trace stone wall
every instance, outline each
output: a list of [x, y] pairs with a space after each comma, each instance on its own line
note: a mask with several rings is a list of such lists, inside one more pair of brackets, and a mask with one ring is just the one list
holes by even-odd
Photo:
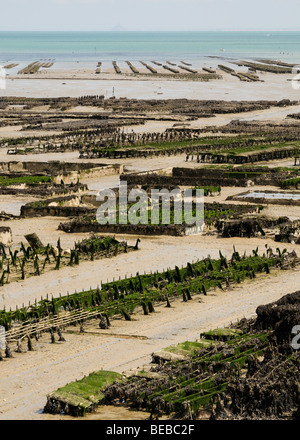
[[130, 224], [126, 225], [122, 225], [118, 224], [114, 225], [109, 224], [103, 225], [96, 223], [87, 223], [83, 221], [79, 218], [65, 223], [60, 223], [58, 229], [69, 233], [73, 233], [92, 232], [122, 234], [145, 235], [160, 235], [181, 236], [185, 235], [185, 225], [133, 225]]
[[123, 165], [102, 165], [97, 167], [74, 171], [69, 172], [61, 173], [54, 178], [54, 183], [60, 183], [62, 179], [65, 184], [74, 183], [83, 178], [90, 178], [108, 176], [113, 175], [117, 175], [123, 173], [124, 167]]
[[24, 217], [32, 217], [49, 216], [68, 217], [79, 216], [88, 213], [94, 212], [94, 210], [86, 207], [81, 207], [49, 206], [33, 207], [28, 205], [24, 205], [21, 207], [21, 211], [20, 215]]
[[233, 164], [250, 164], [256, 162], [260, 162], [293, 157], [298, 156], [300, 150], [296, 147], [286, 147], [284, 148], [275, 148], [271, 151], [265, 150], [260, 151], [234, 155], [232, 154], [221, 154], [208, 152], [198, 153], [196, 157], [198, 162], [202, 163]]

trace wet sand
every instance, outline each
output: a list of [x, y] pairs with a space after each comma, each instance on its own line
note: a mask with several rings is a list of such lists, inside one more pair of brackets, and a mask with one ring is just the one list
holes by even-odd
[[299, 100], [299, 91], [293, 89], [291, 81], [294, 75], [290, 74], [259, 73], [259, 77], [265, 82], [244, 82], [226, 73], [222, 74], [222, 78], [205, 82], [185, 80], [154, 78], [150, 77], [144, 78], [126, 78], [122, 79], [118, 76], [108, 76], [104, 79], [95, 75], [94, 80], [85, 75], [81, 79], [71, 78], [66, 74], [59, 79], [55, 79], [55, 74], [49, 72], [47, 77], [40, 80], [39, 76], [33, 79], [32, 76], [25, 78], [21, 76], [14, 79], [6, 78], [6, 90], [1, 90], [1, 96], [48, 97], [59, 97], [68, 96], [73, 97], [87, 95], [103, 95], [108, 98], [114, 95], [118, 98], [123, 97], [141, 99], [196, 99], [237, 100], [279, 100], [284, 99]]
[[[102, 283], [134, 274], [137, 272], [141, 273], [172, 268], [176, 265], [184, 265], [195, 260], [205, 258], [208, 254], [213, 258], [218, 258], [220, 248], [225, 256], [231, 256], [234, 245], [241, 252], [251, 253], [257, 246], [262, 254], [265, 250], [265, 245], [293, 250], [295, 246], [284, 243], [276, 243], [270, 239], [258, 238], [249, 239], [236, 237], [227, 239], [218, 237], [214, 231], [214, 235], [209, 234], [178, 237], [164, 236], [153, 236], [117, 235], [118, 240], [126, 240], [129, 245], [135, 245], [137, 238], [140, 238], [139, 251], [126, 254], [121, 254], [110, 259], [103, 259], [91, 262], [87, 261], [81, 262], [78, 268], [72, 267], [63, 267], [53, 277], [53, 272], [46, 272], [38, 277], [30, 277], [21, 282], [13, 282], [1, 287], [0, 298], [0, 308], [20, 306], [27, 304], [47, 294], [55, 296], [85, 289], [90, 287], [95, 288]], [[88, 233], [80, 233], [70, 234], [57, 230], [59, 223], [68, 220], [67, 218], [47, 217], [37, 217], [6, 221], [5, 225], [10, 226], [12, 230], [14, 247], [25, 241], [24, 235], [35, 231], [45, 245], [49, 243], [55, 246], [59, 237], [63, 249], [73, 248], [75, 242], [87, 237]], [[261, 214], [269, 217], [288, 216], [292, 219], [300, 218], [300, 207], [280, 205], [267, 205]], [[247, 202], [226, 201], [227, 197], [244, 192], [246, 188], [232, 187], [224, 187], [219, 196], [208, 197], [204, 200], [208, 202], [247, 204]], [[98, 190], [101, 180], [104, 188], [118, 182], [118, 175], [94, 181], [94, 190]], [[260, 191], [266, 187], [252, 186], [251, 190]], [[14, 196], [5, 196], [12, 203], [17, 203]], [[267, 189], [276, 191], [278, 188], [271, 186]]]
[[[65, 333], [66, 343], [51, 344], [49, 335], [45, 335], [40, 339], [35, 351], [26, 353], [13, 353], [14, 358], [1, 361], [0, 390], [0, 419], [27, 419], [32, 420], [65, 418], [61, 416], [50, 416], [41, 413], [48, 393], [69, 382], [102, 368], [121, 372], [150, 363], [152, 353], [172, 344], [197, 339], [201, 331], [224, 326], [244, 317], [254, 316], [257, 305], [277, 300], [283, 295], [299, 289], [300, 268], [291, 271], [277, 271], [237, 285], [230, 291], [212, 291], [205, 297], [201, 295], [186, 303], [176, 299], [171, 309], [155, 305], [156, 312], [147, 316], [137, 311], [132, 322], [114, 318], [110, 330], [100, 331], [97, 323], [86, 325], [86, 334], [75, 334], [77, 329], [73, 327]], [[266, 243], [273, 248], [297, 250], [297, 246], [284, 243], [277, 243], [267, 238], [243, 238], [225, 239], [209, 234], [181, 237], [169, 237], [163, 236], [143, 237], [120, 235], [117, 239], [126, 239], [131, 246], [137, 238], [141, 238], [140, 251], [91, 262], [83, 262], [76, 268], [66, 267], [55, 273], [49, 272], [37, 277], [31, 277], [19, 283], [13, 283], [0, 287], [0, 308], [19, 307], [49, 294], [55, 296], [93, 287], [120, 277], [178, 266], [206, 257], [218, 258], [220, 249], [226, 257], [232, 256], [233, 244], [238, 252], [250, 254], [258, 245], [259, 253], [264, 253]], [[74, 79], [7, 79], [7, 90], [1, 92], [1, 96], [78, 96], [92, 94], [111, 96], [113, 87], [117, 97], [162, 99], [175, 98], [241, 100], [277, 100], [285, 98], [297, 100], [299, 96], [288, 81], [293, 75], [275, 75], [259, 74], [264, 83], [245, 83], [224, 73], [223, 79], [205, 83], [199, 82], [153, 79], [118, 79], [114, 76], [109, 79], [78, 80]], [[50, 243], [55, 245], [60, 236], [62, 248], [71, 248], [78, 239], [86, 238], [87, 234], [67, 234], [57, 230], [58, 223], [68, 219], [47, 217], [6, 221], [5, 225], [12, 227], [14, 246], [24, 240], [24, 233], [36, 232], [44, 244]], [[228, 123], [233, 119], [281, 120], [288, 114], [300, 111], [298, 106], [237, 114], [218, 115], [214, 118], [189, 121], [191, 126], [220, 125]], [[139, 159], [126, 159], [121, 161], [129, 171], [157, 169], [173, 166], [200, 166], [194, 162], [185, 162], [185, 155], [167, 158]], [[5, 149], [0, 149], [0, 160], [50, 160], [79, 161], [78, 152], [20, 156], [8, 156]], [[133, 413], [123, 409], [100, 408], [92, 418], [107, 419], [133, 418], [142, 419], [146, 414]], [[300, 207], [269, 205], [262, 213], [271, 216], [289, 215], [293, 218], [300, 218]], [[30, 197], [1, 196], [1, 209], [18, 211], [20, 203], [31, 201]], [[96, 191], [99, 185], [112, 186], [118, 182], [119, 176], [111, 176], [101, 179], [86, 179], [91, 191]], [[151, 121], [136, 130], [164, 130], [175, 122]], [[222, 188], [221, 196], [208, 198], [208, 201], [224, 202], [227, 196], [245, 191], [245, 188]], [[18, 135], [18, 128], [4, 127], [0, 132], [1, 137]], [[274, 161], [268, 166], [292, 165], [293, 159]], [[98, 162], [115, 163], [112, 159]]]
[[[40, 413], [46, 402], [46, 395], [57, 388], [102, 368], [122, 372], [148, 364], [151, 360], [151, 353], [180, 342], [198, 339], [200, 332], [213, 328], [224, 326], [243, 318], [253, 316], [258, 305], [277, 300], [284, 294], [297, 290], [300, 279], [300, 269], [291, 271], [279, 271], [269, 275], [259, 276], [255, 279], [236, 286], [230, 291], [209, 292], [207, 296], [197, 295], [190, 301], [186, 303], [176, 300], [170, 309], [156, 306], [153, 314], [145, 316], [140, 312], [133, 315], [134, 321], [113, 320], [111, 329], [103, 331], [97, 330], [97, 325], [93, 328], [86, 326], [87, 334], [64, 333], [67, 342], [51, 344], [49, 335], [43, 336], [36, 351], [18, 354], [14, 352], [14, 359], [5, 360], [1, 364], [0, 393], [0, 419], [48, 419], [48, 415]], [[100, 408], [98, 418], [107, 419], [107, 411], [102, 413]], [[125, 417], [122, 411], [118, 417]], [[130, 414], [126, 414], [125, 418], [130, 418]], [[112, 416], [118, 418], [114, 411]]]
[[[1, 361], [0, 396], [0, 419], [54, 420], [67, 418], [63, 416], [50, 416], [41, 412], [46, 402], [46, 395], [57, 388], [102, 368], [122, 372], [148, 364], [151, 360], [151, 354], [170, 345], [199, 338], [199, 333], [212, 328], [225, 326], [242, 318], [254, 316], [257, 305], [277, 300], [283, 295], [297, 290], [300, 282], [300, 268], [292, 271], [272, 271], [271, 275], [258, 275], [256, 279], [234, 286], [233, 290], [223, 292], [218, 290], [209, 292], [207, 297], [195, 296], [188, 304], [176, 299], [171, 309], [156, 305], [154, 314], [146, 316], [137, 310], [131, 322], [115, 318], [109, 331], [100, 331], [97, 322], [86, 324], [86, 334], [81, 334], [73, 326], [65, 332], [66, 343], [51, 344], [49, 335], [45, 334], [39, 341], [35, 351], [21, 354], [13, 353], [14, 359]], [[180, 237], [141, 237], [140, 251], [122, 255], [113, 258], [81, 263], [78, 268], [63, 268], [53, 276], [53, 272], [29, 278], [20, 283], [12, 283], [1, 288], [0, 307], [15, 307], [49, 294], [55, 296], [76, 290], [86, 289], [115, 278], [151, 270], [161, 270], [194, 261], [210, 255], [214, 258], [218, 258], [220, 248], [225, 256], [230, 257], [234, 246], [238, 252], [250, 254], [258, 245], [259, 253], [265, 252], [265, 243], [274, 248], [293, 250], [295, 245], [274, 243], [271, 239], [257, 238], [250, 239], [242, 238], [226, 239], [208, 235]], [[59, 236], [63, 248], [72, 246], [75, 240], [86, 237], [86, 234], [67, 234], [56, 230], [61, 218], [41, 217], [5, 222], [12, 227], [15, 245], [22, 240], [25, 233], [35, 230], [44, 243], [56, 244]], [[148, 414], [106, 407], [101, 409], [87, 418], [110, 420], [147, 418]], [[270, 205], [267, 209], [269, 215], [284, 215], [290, 213], [300, 217], [300, 208]], [[223, 188], [220, 196], [208, 198], [209, 201], [225, 201], [228, 195], [241, 192], [245, 188]], [[129, 244], [134, 244], [136, 237], [123, 235], [116, 238], [128, 240]]]
[[[189, 121], [180, 122], [156, 120], [148, 120], [142, 125], [133, 125], [122, 127], [125, 133], [133, 131], [136, 133], [162, 132], [179, 124], [191, 128], [201, 128], [214, 126], [219, 127], [229, 124], [232, 120], [249, 121], [270, 121], [274, 123], [281, 122], [290, 114], [296, 113], [300, 113], [300, 105], [294, 105], [283, 107], [272, 107], [268, 109], [237, 113], [216, 114], [213, 118], [201, 118]], [[18, 160], [23, 161], [27, 161], [68, 160], [81, 161], [86, 159], [79, 159], [78, 152], [17, 155], [7, 155], [8, 148], [0, 148], [0, 161]], [[52, 135], [54, 131], [46, 130], [26, 130], [22, 131], [22, 125], [8, 126], [0, 127], [0, 139], [9, 138]], [[92, 107], [86, 107], [74, 107], [64, 112], [75, 114], [78, 112], [97, 113], [101, 114], [103, 110]], [[29, 111], [35, 114], [41, 112], [47, 112], [48, 105], [43, 107], [47, 107], [40, 110], [36, 107]], [[211, 135], [215, 137], [215, 133], [205, 132], [201, 134], [204, 137]], [[209, 94], [205, 97], [199, 99], [211, 99]], [[290, 99], [297, 100], [297, 95]], [[61, 132], [54, 132], [58, 134]]]

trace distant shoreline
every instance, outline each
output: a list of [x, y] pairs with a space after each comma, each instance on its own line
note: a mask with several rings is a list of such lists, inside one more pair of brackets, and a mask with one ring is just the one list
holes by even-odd
[[128, 57], [132, 59], [164, 59], [173, 58], [178, 60], [184, 57], [190, 60], [198, 60], [210, 55], [218, 55], [222, 49], [227, 56], [238, 58], [243, 57], [259, 57], [270, 58], [280, 56], [286, 60], [300, 60], [300, 30], [267, 30], [218, 30], [196, 31], [187, 30], [173, 31], [131, 31], [125, 30], [91, 31], [0, 31], [1, 42], [0, 57], [0, 64], [8, 57], [15, 60], [30, 60], [36, 57], [54, 57], [63, 61], [66, 57], [71, 60], [82, 59], [105, 59], [112, 58], [124, 60]]

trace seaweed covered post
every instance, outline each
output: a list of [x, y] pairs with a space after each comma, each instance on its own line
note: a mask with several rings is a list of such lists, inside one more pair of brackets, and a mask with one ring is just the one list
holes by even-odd
[[39, 238], [36, 233], [33, 233], [25, 235], [25, 238], [28, 242], [32, 249], [33, 249], [36, 251], [40, 249], [44, 248], [44, 246], [40, 239]]

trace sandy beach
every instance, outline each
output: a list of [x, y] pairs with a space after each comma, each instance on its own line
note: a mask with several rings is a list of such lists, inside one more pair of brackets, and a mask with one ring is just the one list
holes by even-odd
[[[1, 363], [0, 396], [0, 419], [19, 419], [34, 420], [69, 419], [69, 417], [45, 415], [41, 412], [46, 402], [46, 395], [55, 389], [99, 369], [106, 369], [122, 372], [149, 364], [152, 353], [171, 345], [189, 340], [194, 341], [199, 337], [200, 332], [214, 328], [226, 326], [242, 318], [254, 316], [258, 305], [279, 299], [282, 295], [297, 290], [300, 280], [300, 271], [297, 267], [293, 272], [280, 270], [268, 276], [259, 276], [255, 279], [234, 287], [232, 291], [220, 291], [210, 292], [207, 297], [197, 296], [187, 303], [176, 300], [170, 309], [157, 305], [154, 313], [147, 317], [137, 310], [130, 323], [120, 319], [114, 319], [109, 330], [100, 331], [97, 322], [92, 321], [86, 324], [86, 333], [79, 335], [79, 328], [68, 328], [65, 334], [66, 342], [62, 343], [50, 344], [49, 336], [45, 335], [37, 342], [35, 352], [13, 353], [14, 358]], [[22, 282], [9, 284], [1, 288], [0, 308], [20, 306], [47, 294], [55, 296], [73, 292], [75, 287], [78, 292], [88, 287], [95, 287], [101, 283], [140, 272], [141, 273], [180, 266], [208, 256], [218, 258], [219, 248], [226, 257], [230, 257], [234, 246], [238, 252], [250, 254], [257, 245], [260, 253], [264, 253], [266, 244], [275, 249], [273, 240], [263, 238], [249, 239], [245, 238], [223, 239], [209, 235], [199, 235], [182, 237], [142, 237], [139, 253], [132, 253], [98, 261], [81, 263], [78, 270], [66, 268], [60, 270], [58, 276], [53, 277], [53, 273], [49, 272], [38, 277], [31, 277]], [[44, 243], [50, 243], [54, 245], [60, 236], [62, 248], [71, 247], [76, 240], [83, 238], [87, 234], [65, 234], [56, 230], [58, 224], [63, 218], [47, 218], [23, 219], [6, 222], [13, 229], [15, 245], [21, 241], [25, 233], [35, 231]], [[146, 418], [147, 414], [112, 410], [102, 407], [86, 419], [111, 419]], [[241, 192], [241, 188], [224, 188], [220, 196], [212, 198], [217, 201], [225, 201], [229, 195]], [[268, 216], [288, 214], [287, 208], [269, 205], [267, 209]], [[134, 244], [137, 237], [124, 235], [117, 238], [128, 240], [128, 244]], [[290, 212], [299, 219], [300, 208], [290, 208]], [[285, 244], [277, 244], [281, 250], [286, 247], [291, 252], [295, 246]]]
[[[49, 335], [44, 336], [39, 341], [38, 350], [28, 353], [14, 353], [14, 358], [2, 363], [0, 385], [1, 396], [0, 419], [19, 419], [34, 420], [55, 418], [41, 413], [46, 401], [46, 395], [55, 389], [101, 368], [119, 372], [123, 372], [149, 364], [152, 353], [171, 345], [188, 340], [194, 341], [199, 338], [199, 333], [214, 328], [223, 327], [245, 317], [253, 317], [258, 305], [277, 300], [282, 296], [284, 287], [284, 293], [290, 293], [297, 290], [300, 280], [300, 271], [280, 271], [269, 276], [247, 282], [231, 291], [210, 293], [207, 297], [198, 296], [188, 303], [176, 302], [172, 304], [172, 308], [156, 307], [156, 313], [144, 317], [141, 313], [136, 313], [130, 323], [123, 320], [113, 320], [111, 329], [101, 332], [96, 324], [86, 327], [87, 332], [83, 335], [75, 334], [76, 328], [65, 334], [66, 342], [51, 344]], [[113, 411], [109, 416], [118, 419], [130, 417], [130, 413], [117, 413]], [[95, 418], [107, 418], [107, 410], [100, 408]], [[56, 419], [65, 417], [56, 415]]]
[[76, 96], [89, 95], [103, 95], [107, 98], [111, 96], [141, 99], [200, 99], [235, 100], [266, 100], [297, 99], [298, 92], [293, 89], [291, 81], [295, 75], [285, 74], [278, 75], [270, 73], [261, 73], [260, 75], [264, 82], [242, 82], [237, 78], [224, 73], [221, 79], [206, 82], [156, 78], [158, 79], [148, 78], [138, 79], [134, 77], [121, 79], [114, 75], [101, 79], [96, 76], [92, 79], [87, 75], [83, 76], [78, 79], [65, 74], [60, 78], [50, 72], [42, 78], [39, 76], [33, 79], [31, 76], [27, 78], [19, 77], [12, 78], [8, 77], [6, 81], [6, 90], [2, 91], [3, 96], [46, 97]]
[[[209, 255], [213, 258], [218, 258], [220, 248], [225, 256], [229, 258], [233, 251], [233, 245], [241, 254], [245, 251], [250, 255], [257, 245], [261, 254], [265, 251], [265, 245], [275, 248], [287, 248], [290, 252], [294, 249], [293, 245], [275, 243], [271, 240], [263, 237], [254, 239], [241, 238], [237, 237], [225, 239], [207, 233], [206, 235], [196, 235], [180, 237], [118, 235], [118, 240], [127, 241], [129, 245], [134, 245], [138, 237], [141, 239], [139, 254], [133, 253], [119, 255], [110, 259], [103, 259], [91, 262], [82, 262], [78, 270], [74, 268], [62, 268], [57, 276], [53, 277], [53, 272], [48, 272], [38, 277], [38, 284], [36, 277], [31, 277], [21, 282], [14, 282], [1, 287], [0, 300], [0, 308], [21, 306], [47, 295], [56, 297], [65, 294], [83, 290], [90, 287], [95, 288], [103, 283], [127, 276], [135, 275], [137, 271], [142, 274], [175, 267], [175, 265], [184, 266], [189, 262], [204, 258]], [[67, 218], [40, 217], [42, 218], [29, 218], [6, 221], [6, 225], [11, 227], [13, 234], [13, 248], [25, 241], [24, 235], [35, 232], [44, 244], [55, 245], [60, 238], [62, 249], [69, 249], [73, 247], [74, 243], [84, 238], [89, 234], [83, 233], [68, 234], [57, 230], [59, 223], [67, 220]], [[287, 215], [292, 219], [300, 218], [300, 207], [269, 205], [263, 211], [263, 216], [274, 217]], [[227, 197], [243, 192], [243, 188], [223, 188], [220, 196], [206, 198], [209, 202], [230, 203], [226, 201]], [[263, 187], [255, 186], [250, 189], [256, 191], [263, 190]], [[116, 182], [118, 178], [106, 180], [106, 184]], [[11, 199], [12, 204], [13, 196], [5, 196]], [[98, 188], [99, 180], [94, 185]], [[277, 190], [270, 186], [270, 190]], [[25, 199], [18, 203], [25, 203]], [[232, 202], [236, 203], [248, 203], [244, 202]]]
[[[66, 342], [51, 344], [49, 334], [45, 332], [35, 344], [35, 351], [20, 353], [13, 352], [13, 359], [4, 359], [0, 366], [0, 420], [35, 420], [70, 419], [62, 415], [54, 416], [43, 414], [47, 394], [66, 384], [101, 369], [123, 372], [149, 364], [152, 353], [174, 344], [198, 339], [202, 331], [227, 326], [240, 319], [253, 317], [258, 306], [278, 299], [299, 289], [300, 269], [296, 267], [290, 270], [271, 270], [270, 274], [259, 274], [255, 278], [233, 286], [232, 290], [210, 290], [207, 296], [195, 294], [190, 302], [175, 299], [170, 309], [163, 304], [155, 304], [155, 312], [145, 317], [140, 309], [136, 309], [130, 323], [116, 315], [109, 330], [100, 330], [98, 321], [92, 320], [85, 323], [85, 333], [79, 334], [79, 325], [68, 327], [64, 332]], [[207, 81], [146, 76], [146, 68], [138, 66], [142, 76], [138, 78], [122, 63], [122, 76], [114, 73], [111, 66], [103, 73], [97, 74], [90, 68], [75, 70], [52, 69], [28, 75], [19, 75], [11, 71], [6, 80], [6, 89], [1, 91], [1, 97], [38, 98], [77, 97], [86, 95], [159, 101], [168, 99], [226, 101], [277, 101], [289, 99], [298, 104], [281, 106], [272, 104], [269, 108], [232, 113], [223, 109], [208, 117], [193, 117], [184, 113], [174, 116], [174, 109], [140, 112], [145, 119], [144, 124], [134, 122], [118, 127], [127, 135], [132, 132], [141, 134], [162, 133], [177, 126], [193, 129], [212, 127], [200, 136], [215, 136], [215, 132], [235, 120], [243, 122], [256, 121], [264, 123], [285, 124], [288, 120], [287, 116], [300, 110], [298, 94], [291, 85], [292, 74], [277, 74], [259, 72], [259, 82], [245, 82], [225, 72], [217, 72], [223, 78]], [[219, 250], [227, 258], [231, 257], [234, 248], [242, 254], [251, 255], [254, 248], [262, 255], [268, 248], [298, 252], [298, 244], [274, 241], [274, 237], [264, 236], [224, 238], [217, 234], [216, 227], [202, 234], [179, 237], [159, 235], [147, 236], [119, 233], [116, 238], [133, 246], [137, 239], [141, 240], [138, 251], [97, 260], [80, 262], [80, 266], [63, 268], [2, 285], [0, 291], [0, 309], [16, 309], [47, 296], [55, 298], [96, 287], [106, 282], [146, 273], [184, 266], [207, 257], [219, 258]], [[78, 105], [64, 109], [42, 103], [26, 107], [26, 103], [19, 107], [12, 105], [0, 109], [0, 115], [5, 122], [0, 128], [0, 140], [49, 136], [68, 133], [68, 129], [52, 131], [43, 120], [52, 117], [68, 122], [83, 114], [100, 119], [105, 112], [104, 108], [88, 105]], [[7, 154], [10, 146], [5, 145], [0, 150], [0, 162], [54, 162], [122, 164], [125, 172], [155, 171], [175, 167], [198, 169], [207, 165], [186, 159], [185, 153], [149, 157], [105, 158], [79, 158], [79, 149], [47, 153]], [[31, 218], [8, 219], [2, 225], [11, 228], [13, 241], [12, 250], [18, 249], [26, 234], [35, 232], [44, 244], [56, 245], [59, 238], [63, 249], [71, 249], [75, 243], [91, 235], [87, 233], [66, 233], [57, 229], [60, 222], [68, 221], [69, 217], [36, 216]], [[247, 205], [247, 202], [229, 202], [227, 198], [248, 190], [264, 191], [267, 185], [227, 186], [217, 182], [222, 186], [220, 195], [206, 197], [205, 202], [210, 203]], [[148, 414], [103, 406], [86, 419], [147, 419]], [[19, 216], [21, 205], [41, 199], [37, 196], [16, 194], [12, 195], [1, 195], [0, 211]], [[291, 221], [300, 220], [300, 206], [267, 204], [261, 214], [270, 220], [288, 216]], [[117, 187], [121, 175], [90, 177], [86, 173], [79, 182], [88, 186], [87, 193], [94, 194], [101, 188]], [[258, 162], [259, 167], [284, 167], [294, 170], [294, 156]], [[107, 120], [119, 113], [111, 106], [107, 112]], [[25, 122], [20, 124], [18, 112], [26, 114]], [[268, 190], [278, 192], [278, 186], [268, 185]], [[10, 117], [18, 120], [15, 124], [6, 122]], [[30, 125], [31, 119], [37, 118], [36, 126]]]

